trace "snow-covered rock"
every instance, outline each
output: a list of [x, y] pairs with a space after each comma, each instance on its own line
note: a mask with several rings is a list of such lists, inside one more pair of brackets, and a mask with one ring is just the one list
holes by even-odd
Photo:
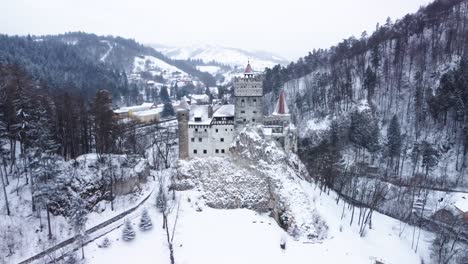
[[303, 184], [307, 184], [304, 179], [309, 177], [304, 167], [295, 154], [291, 153], [285, 153], [272, 142], [268, 142], [263, 139], [256, 127], [247, 128], [238, 135], [230, 150], [230, 155], [225, 157], [210, 157], [202, 159], [183, 160], [179, 161], [177, 177], [174, 187], [178, 190], [195, 189], [199, 191], [201, 201], [210, 207], [223, 209], [246, 208], [262, 212], [269, 212], [281, 227], [297, 238], [322, 239], [326, 236], [327, 226], [316, 211], [315, 206], [311, 201], [303, 188]]

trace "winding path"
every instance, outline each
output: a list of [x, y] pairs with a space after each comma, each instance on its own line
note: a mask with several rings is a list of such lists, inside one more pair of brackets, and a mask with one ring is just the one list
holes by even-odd
[[[123, 222], [113, 226], [111, 224], [115, 223], [131, 213], [135, 211], [143, 205], [153, 193], [153, 189], [142, 201], [135, 206], [105, 221], [87, 230], [86, 232], [88, 239], [85, 245], [97, 239], [118, 228], [123, 225]], [[59, 243], [54, 246], [18, 263], [23, 264], [32, 263], [35, 261], [43, 259], [45, 257], [52, 256], [56, 252], [61, 249], [66, 249], [64, 248], [70, 245], [73, 245], [77, 237], [73, 237]], [[52, 262], [55, 260], [63, 258], [65, 254], [62, 253], [59, 257], [54, 257], [50, 260], [46, 260], [46, 262]], [[66, 252], [72, 251], [78, 249], [76, 246], [72, 248], [65, 251]], [[107, 227], [111, 227], [106, 230], [103, 229]], [[104, 232], [97, 232], [102, 231]]]

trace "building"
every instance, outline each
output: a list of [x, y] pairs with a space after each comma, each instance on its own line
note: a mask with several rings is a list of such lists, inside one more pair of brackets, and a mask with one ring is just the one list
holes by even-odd
[[254, 75], [251, 65], [249, 62], [244, 72], [244, 77], [238, 77], [234, 78], [235, 122], [235, 131], [238, 133], [246, 126], [250, 124], [254, 125], [257, 124], [262, 124], [263, 118], [263, 111], [262, 102], [263, 94], [262, 79]]
[[119, 108], [114, 110], [114, 114], [119, 118], [126, 118], [130, 117], [135, 113], [142, 111], [148, 110], [154, 107], [154, 104], [152, 103], [141, 103], [143, 104], [133, 106], [123, 107]]
[[266, 139], [273, 140], [286, 150], [297, 152], [297, 132], [295, 127], [291, 122], [291, 117], [287, 108], [284, 92], [280, 94], [275, 112], [271, 115], [264, 118], [262, 102], [263, 98], [263, 93], [262, 80], [254, 75], [250, 64], [248, 64], [244, 73], [244, 77], [234, 79], [234, 98], [235, 104], [217, 105], [208, 104], [202, 100], [198, 101], [193, 99], [190, 106], [183, 100], [185, 107], [178, 107], [177, 114], [179, 125], [179, 157], [183, 159], [197, 157], [219, 156], [227, 154], [236, 134], [242, 131], [245, 127], [249, 126], [258, 125], [262, 126], [263, 132]]
[[280, 146], [286, 150], [289, 150], [293, 152], [297, 152], [297, 129], [291, 121], [291, 116], [287, 107], [284, 90], [281, 90], [274, 112], [269, 116], [264, 117], [263, 122], [263, 131], [265, 139], [272, 140], [276, 141]]
[[463, 220], [464, 222], [468, 222], [468, 195], [462, 195], [458, 196], [453, 204], [454, 208], [457, 210], [458, 214]]

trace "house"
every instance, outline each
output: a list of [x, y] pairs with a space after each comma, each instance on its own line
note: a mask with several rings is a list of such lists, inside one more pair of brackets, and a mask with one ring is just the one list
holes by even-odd
[[460, 217], [466, 222], [468, 222], [468, 194], [464, 193], [465, 194], [459, 194], [454, 196], [454, 200], [453, 205], [455, 209], [459, 214]]
[[210, 102], [210, 97], [206, 94], [192, 94], [190, 95], [189, 95], [191, 103], [192, 104], [199, 104], [197, 105], [205, 104], [209, 104]]
[[152, 103], [143, 103], [139, 105], [130, 106], [126, 107], [122, 107], [114, 110], [114, 114], [119, 118], [126, 118], [131, 117], [134, 113], [151, 109], [155, 105]]
[[136, 112], [132, 114], [133, 119], [141, 123], [145, 123], [158, 122], [160, 121], [160, 115], [163, 110], [163, 108], [162, 106], [158, 106], [147, 110], [141, 111]]

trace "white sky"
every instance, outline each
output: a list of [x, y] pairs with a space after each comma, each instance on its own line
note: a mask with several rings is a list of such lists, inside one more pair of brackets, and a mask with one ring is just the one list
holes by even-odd
[[352, 35], [359, 36], [363, 30], [373, 31], [377, 22], [383, 24], [388, 16], [394, 20], [408, 13], [414, 13], [422, 5], [426, 5], [430, 0], [253, 0], [129, 0], [0, 0], [1, 13], [0, 18], [0, 33], [15, 35], [36, 34], [55, 34], [78, 30], [101, 35], [116, 35], [132, 38], [142, 43], [155, 43], [173, 45], [213, 44], [250, 50], [255, 49], [271, 51], [290, 59], [296, 59], [314, 48], [327, 48]]

